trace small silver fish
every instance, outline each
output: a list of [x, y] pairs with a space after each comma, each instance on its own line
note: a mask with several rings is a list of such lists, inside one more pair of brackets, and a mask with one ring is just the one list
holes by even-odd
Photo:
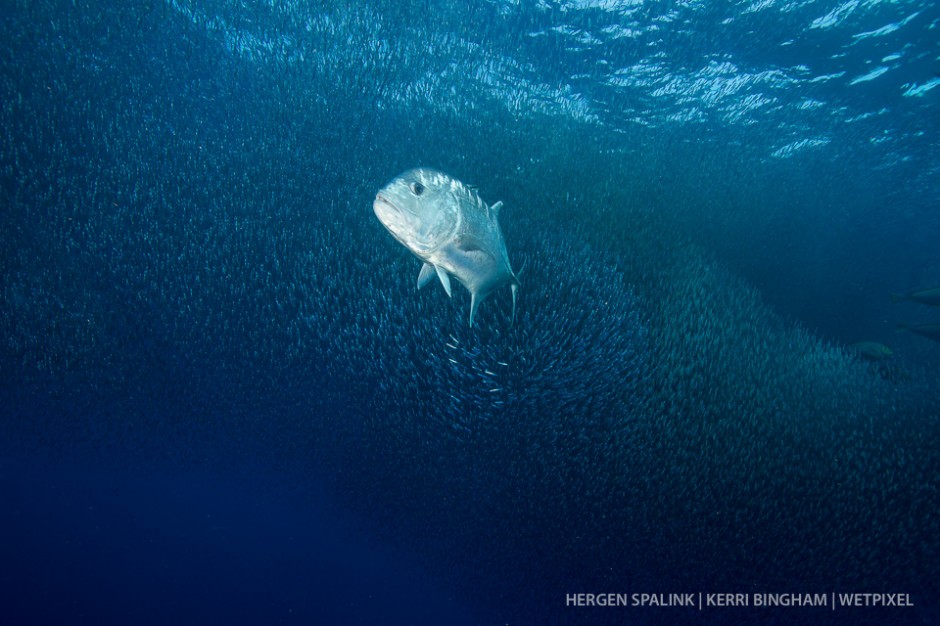
[[493, 291], [506, 284], [512, 288], [514, 321], [517, 294], [520, 284], [510, 265], [507, 250], [497, 219], [502, 202], [489, 206], [481, 199], [475, 190], [442, 172], [425, 168], [416, 168], [408, 171], [395, 178], [378, 192], [373, 205], [374, 212], [385, 228], [402, 244], [424, 262], [417, 280], [418, 289], [422, 288], [437, 276], [448, 295], [452, 294], [450, 276], [454, 277], [466, 287], [472, 296], [469, 321], [471, 328], [479, 304]]

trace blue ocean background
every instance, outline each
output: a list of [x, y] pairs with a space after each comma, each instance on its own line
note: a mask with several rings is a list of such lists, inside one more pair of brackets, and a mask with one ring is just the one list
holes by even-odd
[[[778, 0], [743, 2], [593, 0], [444, 2], [148, 1], [13, 0], [0, 14], [0, 624], [940, 624], [940, 344], [897, 326], [940, 323], [940, 308], [888, 296], [940, 285], [940, 7], [935, 2]], [[414, 289], [420, 263], [387, 233], [372, 213], [374, 193], [394, 176], [414, 166], [438, 167], [505, 205], [499, 216], [511, 259], [523, 282], [514, 324], [508, 288], [489, 296], [469, 329], [467, 290]], [[568, 593], [907, 593], [914, 608], [594, 608], [566, 606]], [[888, 345], [890, 359], [865, 361], [849, 346], [864, 340]]]

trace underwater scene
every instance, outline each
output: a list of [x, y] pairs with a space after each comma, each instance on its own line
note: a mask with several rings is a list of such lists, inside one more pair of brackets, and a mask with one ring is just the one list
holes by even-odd
[[674, 0], [383, 0], [304, 2], [297, 0], [9, 0], [0, 20], [0, 624], [621, 625], [633, 624], [940, 625], [940, 5], [931, 0]]

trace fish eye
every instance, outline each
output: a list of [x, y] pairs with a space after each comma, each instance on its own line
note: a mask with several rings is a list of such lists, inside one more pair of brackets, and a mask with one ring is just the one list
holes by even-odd
[[422, 195], [425, 190], [425, 188], [422, 184], [417, 182], [413, 182], [410, 186], [411, 191], [417, 196]]

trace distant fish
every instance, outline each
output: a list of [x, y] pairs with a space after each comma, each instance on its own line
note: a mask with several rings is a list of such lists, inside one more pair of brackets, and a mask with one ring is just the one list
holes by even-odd
[[507, 284], [512, 288], [514, 320], [517, 292], [520, 284], [509, 263], [507, 249], [497, 221], [502, 202], [489, 206], [479, 196], [476, 191], [444, 173], [419, 167], [401, 174], [378, 192], [373, 206], [376, 216], [396, 239], [424, 262], [418, 277], [417, 285], [420, 289], [437, 276], [449, 297], [451, 293], [450, 275], [460, 281], [471, 292], [470, 324], [471, 328], [480, 302], [495, 289]]
[[847, 346], [848, 350], [856, 354], [862, 359], [872, 361], [881, 361], [891, 357], [893, 353], [890, 348], [883, 344], [877, 342], [867, 341], [862, 341]]
[[936, 341], [940, 341], [940, 324], [925, 324], [913, 326], [902, 324], [900, 324], [896, 327], [898, 332], [905, 330], [928, 338]]
[[924, 304], [934, 306], [940, 306], [940, 287], [915, 291], [905, 294], [900, 294], [892, 293], [891, 298], [893, 303], [909, 300], [915, 301]]

